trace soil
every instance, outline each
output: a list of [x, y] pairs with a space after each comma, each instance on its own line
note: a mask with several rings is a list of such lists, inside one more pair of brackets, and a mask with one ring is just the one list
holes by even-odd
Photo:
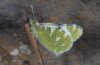
[[[45, 65], [100, 65], [100, 26], [100, 1], [98, 0], [58, 0], [60, 1], [56, 0], [29, 0], [31, 1], [23, 0], [19, 1], [13, 0], [4, 0], [0, 6], [0, 45], [0, 65], [38, 65], [36, 59], [35, 54], [34, 56], [34, 51], [30, 50], [32, 49], [30, 43], [30, 41], [23, 26], [26, 22], [30, 13], [31, 13], [29, 6], [31, 3], [32, 5], [33, 3], [36, 14], [36, 16], [39, 20], [39, 22], [52, 22], [56, 23], [77, 24], [83, 27], [83, 31], [84, 29], [82, 37], [78, 40], [76, 41], [72, 49], [69, 51], [59, 56], [56, 56], [53, 54], [44, 49], [43, 48], [40, 44], [39, 47], [39, 48], [43, 58], [44, 64]], [[8, 9], [3, 9], [6, 7], [8, 7]], [[10, 26], [9, 22], [10, 22], [12, 26]], [[1, 22], [7, 22], [5, 23], [1, 24], [3, 23]], [[20, 48], [21, 44], [23, 46]], [[24, 49], [23, 51], [23, 47], [24, 45]], [[13, 4], [15, 6], [13, 7]], [[1, 7], [5, 6], [4, 7], [4, 8]], [[11, 13], [8, 12], [11, 11]], [[14, 15], [14, 16], [12, 15], [13, 13]], [[2, 12], [2, 16], [1, 14]], [[15, 54], [16, 53], [18, 54]]]

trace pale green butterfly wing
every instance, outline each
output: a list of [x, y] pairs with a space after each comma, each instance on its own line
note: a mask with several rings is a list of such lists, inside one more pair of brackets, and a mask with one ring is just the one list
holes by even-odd
[[39, 23], [35, 22], [34, 24], [34, 19], [32, 25], [33, 34], [38, 40], [42, 45], [50, 51], [57, 55], [59, 55], [71, 49], [71, 48], [73, 44], [82, 34], [83, 29], [79, 26], [75, 25], [68, 25], [66, 24], [58, 25], [50, 23]]
[[70, 32], [74, 42], [75, 41], [78, 39], [80, 39], [78, 38], [82, 35], [83, 31], [82, 27], [81, 27], [77, 25], [74, 24], [72, 25], [67, 26], [67, 27]]

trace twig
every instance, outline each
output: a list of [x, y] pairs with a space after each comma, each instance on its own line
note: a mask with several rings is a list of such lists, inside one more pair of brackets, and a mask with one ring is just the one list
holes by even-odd
[[37, 59], [38, 65], [45, 65], [43, 64], [43, 60], [41, 56], [41, 55], [37, 46], [37, 42], [36, 39], [32, 34], [29, 24], [26, 24], [25, 27], [26, 30], [29, 38], [30, 40], [34, 51]]

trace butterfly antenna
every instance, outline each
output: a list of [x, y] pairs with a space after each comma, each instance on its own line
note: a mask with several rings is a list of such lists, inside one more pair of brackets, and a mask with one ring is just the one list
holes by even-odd
[[32, 13], [32, 17], [35, 18], [35, 13], [33, 5], [30, 5], [30, 6]]
[[35, 23], [38, 24], [39, 24], [37, 18], [35, 17], [35, 13], [33, 5], [30, 5], [32, 11], [32, 15], [31, 15], [29, 20], [30, 20], [30, 23], [33, 23], [31, 22], [33, 19]]

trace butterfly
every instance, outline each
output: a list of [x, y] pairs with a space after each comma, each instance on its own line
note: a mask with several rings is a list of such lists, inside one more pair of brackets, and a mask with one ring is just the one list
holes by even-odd
[[44, 47], [49, 51], [55, 54], [56, 55], [60, 55], [70, 50], [72, 47], [75, 41], [80, 38], [80, 37], [83, 33], [83, 31], [82, 27], [79, 26], [75, 24], [61, 24], [47, 23], [39, 23], [37, 19], [33, 18], [35, 19], [30, 18], [31, 29], [32, 31], [33, 36], [37, 37], [36, 38], [43, 46]]

